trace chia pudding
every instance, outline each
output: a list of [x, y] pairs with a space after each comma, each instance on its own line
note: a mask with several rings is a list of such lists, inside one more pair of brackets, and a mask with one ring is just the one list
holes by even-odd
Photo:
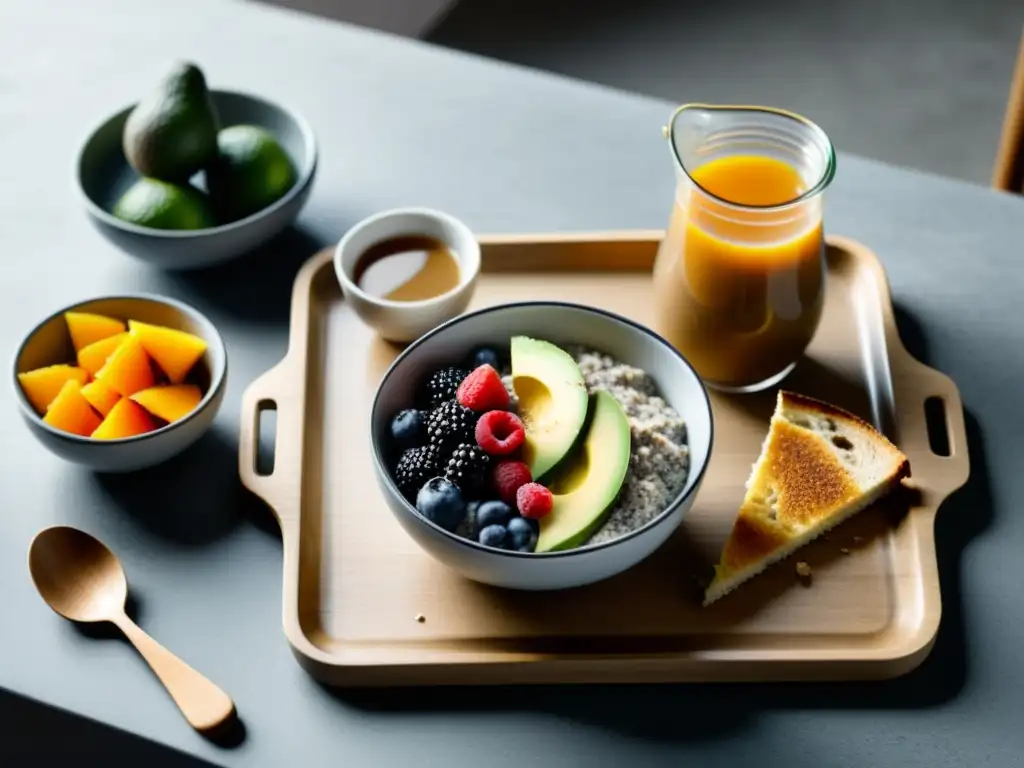
[[[689, 454], [685, 421], [659, 394], [655, 381], [645, 371], [620, 362], [603, 353], [577, 345], [566, 345], [565, 349], [577, 362], [589, 390], [605, 390], [620, 403], [629, 421], [631, 434], [631, 455], [625, 480], [614, 505], [605, 522], [585, 544], [597, 544], [611, 541], [642, 527], [659, 515], [684, 487], [689, 474]], [[517, 405], [510, 372], [504, 371], [503, 379], [512, 399], [512, 408]]]
[[[686, 485], [690, 464], [686, 425], [680, 414], [662, 398], [650, 374], [593, 349], [576, 345], [561, 347], [541, 339], [513, 335], [507, 349], [482, 348], [472, 351], [468, 358], [431, 370], [417, 387], [414, 401], [391, 417], [390, 474], [398, 490], [422, 516], [443, 529], [487, 547], [524, 552], [551, 552], [610, 542], [645, 526], [664, 512]], [[518, 382], [521, 403], [512, 381]]]

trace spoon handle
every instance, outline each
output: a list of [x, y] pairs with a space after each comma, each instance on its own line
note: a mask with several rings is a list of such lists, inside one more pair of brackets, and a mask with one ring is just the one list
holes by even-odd
[[234, 711], [234, 704], [225, 692], [158, 643], [129, 618], [125, 614], [117, 617], [114, 621], [147, 662], [156, 675], [164, 685], [192, 727], [201, 731], [217, 726], [228, 718]]

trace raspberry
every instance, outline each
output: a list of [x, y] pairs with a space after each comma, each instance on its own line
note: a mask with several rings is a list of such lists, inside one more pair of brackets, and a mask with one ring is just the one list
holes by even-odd
[[509, 395], [497, 371], [492, 366], [484, 364], [472, 371], [459, 385], [456, 393], [456, 397], [459, 403], [466, 407], [476, 411], [486, 411], [507, 409], [510, 402]]
[[491, 477], [493, 486], [501, 500], [509, 504], [515, 504], [517, 500], [517, 492], [520, 487], [532, 482], [532, 477], [529, 467], [523, 462], [506, 460], [498, 462], [493, 469]]
[[508, 411], [495, 410], [484, 413], [478, 420], [475, 429], [475, 436], [477, 444], [490, 455], [508, 455], [514, 453], [522, 444], [525, 438], [525, 429], [520, 419], [514, 414]]
[[516, 493], [517, 506], [522, 516], [529, 519], [538, 519], [543, 517], [551, 511], [553, 504], [553, 495], [549, 489], [539, 484], [530, 482], [520, 487]]

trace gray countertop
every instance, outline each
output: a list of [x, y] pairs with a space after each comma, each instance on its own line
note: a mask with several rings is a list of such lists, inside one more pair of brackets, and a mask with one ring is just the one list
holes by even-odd
[[[966, 404], [973, 469], [971, 480], [940, 510], [938, 532], [944, 613], [937, 647], [921, 669], [895, 682], [843, 685], [601, 687], [337, 692], [317, 686], [296, 664], [281, 632], [281, 546], [265, 511], [241, 491], [235, 471], [239, 400], [246, 383], [281, 359], [291, 278], [301, 260], [366, 214], [395, 205], [425, 204], [453, 212], [479, 232], [661, 227], [670, 205], [673, 177], [659, 130], [672, 105], [502, 65], [247, 2], [212, 0], [144, 1], [8, 0], [0, 5], [0, 259], [0, 340], [9, 353], [36, 319], [75, 299], [118, 290], [152, 290], [188, 301], [207, 314], [224, 333], [232, 363], [227, 397], [214, 433], [178, 461], [133, 477], [101, 478], [57, 460], [37, 445], [19, 421], [9, 390], [0, 409], [0, 586], [6, 620], [0, 638], [0, 757], [75, 754], [90, 764], [115, 751], [150, 764], [278, 766], [523, 764], [658, 765], [919, 766], [1020, 765], [1024, 759], [1024, 667], [1018, 655], [1024, 630], [1024, 518], [1014, 501], [1024, 497], [1024, 445], [1019, 397], [1024, 361], [1019, 325], [1024, 253], [1024, 202], [983, 189], [842, 155], [828, 203], [828, 228], [874, 247], [889, 272], [904, 337], [912, 351], [956, 379]], [[308, 116], [321, 142], [321, 173], [298, 229], [258, 256], [200, 275], [159, 274], [112, 249], [88, 224], [71, 184], [74, 151], [91, 125], [141, 94], [173, 57], [193, 57], [214, 86], [249, 90], [288, 103]], [[102, 537], [121, 555], [139, 605], [140, 625], [231, 692], [245, 725], [244, 740], [230, 748], [192, 733], [138, 657], [123, 642], [86, 635], [50, 612], [34, 591], [25, 566], [26, 545], [38, 529], [54, 523], [76, 524]], [[180, 751], [157, 750], [126, 732]]]

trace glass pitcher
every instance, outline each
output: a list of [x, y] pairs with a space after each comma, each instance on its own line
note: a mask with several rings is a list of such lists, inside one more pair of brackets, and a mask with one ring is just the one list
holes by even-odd
[[835, 173], [835, 154], [830, 140], [819, 127], [799, 115], [771, 108], [690, 104], [677, 108], [665, 130], [677, 171], [676, 195], [668, 227], [654, 266], [655, 329], [687, 357], [709, 387], [732, 392], [754, 392], [777, 384], [793, 369], [814, 335], [821, 316], [825, 284], [825, 246], [822, 223], [822, 198]]

